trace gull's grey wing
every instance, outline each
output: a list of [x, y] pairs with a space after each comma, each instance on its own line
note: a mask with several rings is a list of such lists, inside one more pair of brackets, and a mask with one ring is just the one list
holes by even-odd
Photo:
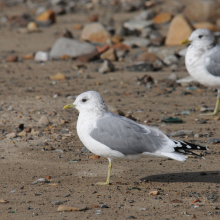
[[209, 73], [215, 76], [220, 77], [220, 46], [218, 45], [216, 46], [208, 53], [206, 58], [205, 59], [205, 65]]
[[155, 128], [149, 128], [145, 126], [140, 125], [129, 119], [123, 117], [108, 113], [108, 115], [102, 118], [97, 120], [96, 124], [96, 128], [93, 129], [90, 134], [92, 138], [101, 143], [107, 146], [113, 150], [117, 150], [125, 155], [140, 154], [146, 152], [152, 153], [164, 147], [169, 140], [166, 135], [162, 133], [162, 132]]

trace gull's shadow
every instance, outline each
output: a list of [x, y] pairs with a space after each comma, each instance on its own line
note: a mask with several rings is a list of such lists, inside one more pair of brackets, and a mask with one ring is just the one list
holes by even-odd
[[202, 171], [200, 172], [189, 172], [175, 173], [171, 173], [155, 175], [148, 176], [140, 179], [142, 182], [146, 182], [150, 181], [155, 182], [193, 182], [212, 183], [220, 183], [220, 171]]

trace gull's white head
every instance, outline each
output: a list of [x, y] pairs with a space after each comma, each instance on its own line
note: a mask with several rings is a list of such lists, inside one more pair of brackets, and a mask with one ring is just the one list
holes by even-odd
[[88, 91], [79, 95], [76, 99], [73, 104], [71, 104], [64, 106], [64, 109], [71, 108], [69, 107], [74, 107], [80, 112], [86, 112], [103, 113], [109, 110], [108, 109], [103, 98], [102, 97], [99, 92], [93, 91]]
[[196, 48], [201, 49], [212, 48], [215, 44], [215, 38], [211, 31], [207, 29], [200, 28], [192, 32], [192, 33], [188, 40], [192, 43], [190, 44], [196, 47]]

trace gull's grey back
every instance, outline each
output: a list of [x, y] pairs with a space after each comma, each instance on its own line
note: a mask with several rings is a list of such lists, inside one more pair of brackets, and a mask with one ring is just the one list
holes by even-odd
[[92, 138], [114, 150], [117, 150], [125, 155], [140, 154], [144, 152], [148, 152], [152, 153], [162, 148], [166, 144], [167, 140], [166, 136], [163, 133], [156, 129], [144, 127], [126, 118], [109, 113], [104, 118], [98, 119], [96, 125], [98, 126], [92, 130], [90, 134]]

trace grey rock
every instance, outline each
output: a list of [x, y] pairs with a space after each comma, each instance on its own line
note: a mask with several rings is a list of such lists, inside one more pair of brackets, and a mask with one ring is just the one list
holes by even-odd
[[50, 3], [53, 5], [66, 5], [66, 4], [64, 0], [50, 0]]
[[99, 72], [103, 74], [105, 73], [112, 72], [115, 70], [114, 65], [110, 62], [112, 61], [106, 60], [105, 60], [99, 69]]
[[170, 55], [166, 57], [165, 57], [163, 61], [164, 63], [168, 65], [177, 64], [179, 60], [178, 59], [175, 55]]
[[147, 27], [149, 27], [153, 25], [153, 21], [149, 20], [144, 21], [142, 20], [130, 20], [126, 22], [123, 25], [123, 26], [131, 31], [137, 30], [141, 30], [140, 31]]
[[[156, 48], [159, 50], [155, 50], [155, 54], [152, 50], [152, 54], [153, 53], [162, 60], [163, 60], [167, 57], [175, 54], [176, 53], [176, 49], [172, 47], [167, 47], [169, 48], [160, 49]], [[149, 49], [148, 51], [150, 52]]]
[[172, 137], [177, 137], [182, 136], [189, 135], [193, 133], [191, 130], [179, 130], [179, 131], [168, 133], [167, 136]]
[[144, 38], [146, 38], [151, 34], [152, 30], [153, 29], [149, 27], [145, 27], [147, 28], [142, 29], [141, 34], [140, 36]]
[[209, 139], [207, 143], [209, 144], [213, 144], [220, 143], [220, 138], [212, 138], [210, 139]]
[[186, 56], [187, 48], [183, 48], [185, 49], [180, 50], [178, 53], [179, 56], [185, 57]]
[[152, 19], [155, 15], [156, 14], [152, 11], [148, 10], [144, 10], [140, 12], [140, 13], [133, 17], [135, 18], [132, 19], [140, 21], [141, 20], [145, 20]]
[[36, 10], [35, 15], [36, 13], [36, 16], [44, 12], [45, 10], [46, 12], [46, 7], [42, 6], [39, 6]]
[[162, 61], [158, 59], [153, 63], [154, 68], [156, 69], [160, 69], [164, 67], [164, 65]]
[[124, 44], [130, 47], [136, 46], [137, 47], [146, 47], [150, 44], [150, 40], [146, 39], [147, 38], [131, 37], [133, 38], [129, 38], [124, 41], [123, 40], [123, 44]]
[[149, 46], [148, 48], [148, 52], [156, 55], [159, 53], [160, 49], [157, 47], [153, 46]]
[[69, 131], [65, 129], [62, 129], [60, 132], [60, 134], [69, 134]]
[[50, 183], [50, 181], [44, 178], [41, 178], [31, 183], [31, 185], [34, 185], [40, 183]]
[[49, 54], [50, 56], [50, 58], [58, 59], [59, 58], [64, 54], [70, 57], [78, 57], [83, 55], [92, 53], [96, 51], [96, 47], [91, 44], [85, 42], [81, 42], [77, 40], [70, 39], [63, 37], [61, 37], [55, 42]]
[[194, 135], [195, 138], [199, 138], [203, 136], [204, 135], [200, 134], [197, 133], [195, 134]]
[[49, 125], [49, 120], [47, 116], [43, 115], [43, 117], [42, 115], [39, 121], [39, 124], [43, 126], [45, 126]]
[[175, 81], [179, 78], [178, 77], [175, 73], [173, 73], [169, 75], [168, 79], [171, 80]]
[[65, 202], [59, 201], [52, 201], [51, 203], [55, 205], [60, 205], [64, 203]]

